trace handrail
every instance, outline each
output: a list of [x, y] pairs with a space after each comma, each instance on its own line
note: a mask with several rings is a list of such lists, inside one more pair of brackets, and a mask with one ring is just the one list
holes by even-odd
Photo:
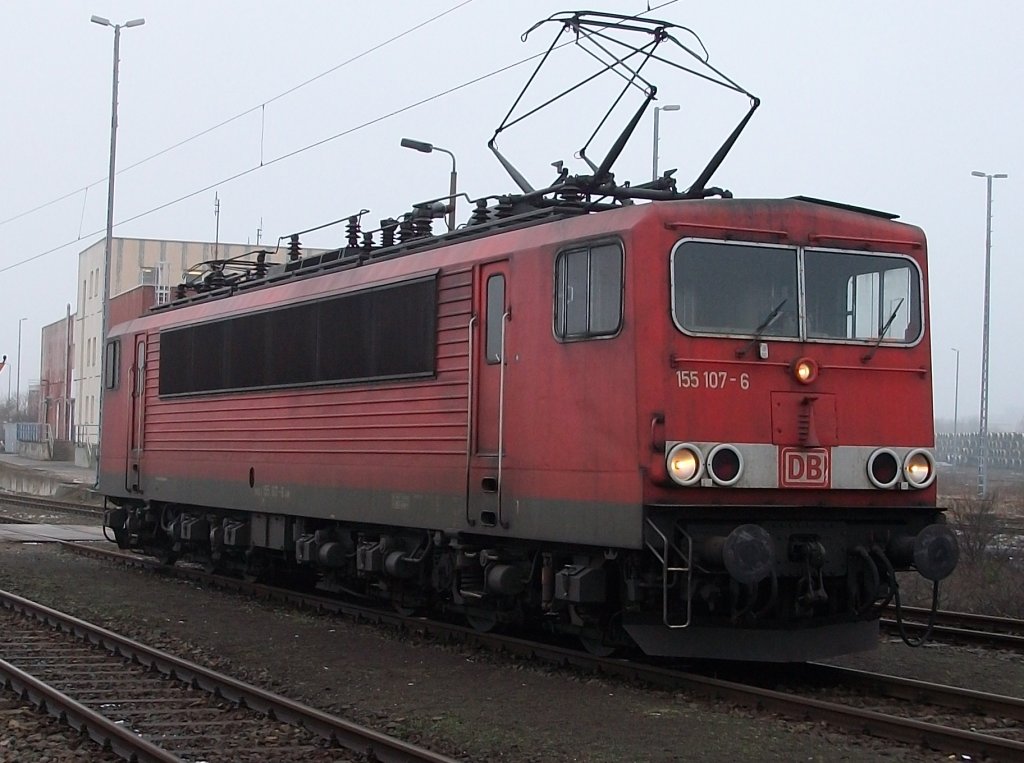
[[498, 520], [501, 527], [508, 529], [509, 523], [502, 518], [502, 476], [504, 443], [503, 438], [504, 412], [505, 370], [507, 365], [506, 350], [506, 327], [511, 315], [511, 310], [507, 308], [502, 317], [501, 332], [501, 347], [499, 381], [498, 430], [497, 492], [498, 506]]
[[470, 505], [472, 458], [473, 453], [472, 444], [473, 414], [473, 393], [475, 358], [474, 353], [474, 338], [473, 327], [477, 320], [477, 315], [473, 314], [468, 323], [468, 377], [467, 410], [466, 453], [466, 483], [465, 516], [468, 525], [473, 526], [477, 523], [470, 515]]

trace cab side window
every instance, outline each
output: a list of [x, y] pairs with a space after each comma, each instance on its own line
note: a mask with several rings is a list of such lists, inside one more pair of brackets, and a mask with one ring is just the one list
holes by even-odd
[[105, 363], [104, 370], [104, 385], [106, 389], [114, 389], [118, 388], [120, 371], [119, 367], [120, 361], [120, 339], [115, 339], [107, 342], [104, 358]]
[[505, 276], [498, 274], [490, 277], [487, 282], [486, 333], [486, 363], [495, 365], [503, 360], [503, 331], [505, 308]]
[[555, 334], [561, 340], [575, 340], [614, 335], [620, 330], [622, 320], [623, 254], [620, 243], [609, 243], [562, 251], [556, 259]]

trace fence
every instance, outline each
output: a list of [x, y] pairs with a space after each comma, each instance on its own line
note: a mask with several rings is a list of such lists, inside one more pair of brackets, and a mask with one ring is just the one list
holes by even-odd
[[51, 426], [46, 423], [29, 423], [23, 422], [17, 424], [16, 432], [18, 441], [22, 443], [39, 443], [52, 445], [53, 437]]
[[54, 447], [53, 432], [51, 427], [48, 423], [22, 422], [16, 424], [16, 452], [20, 455], [39, 460], [52, 460], [54, 453]]
[[[959, 465], [977, 465], [981, 448], [981, 436], [977, 433], [962, 433], [958, 434], [940, 433], [936, 435], [935, 454], [938, 460]], [[988, 467], [1008, 469], [1019, 471], [1024, 469], [1024, 433], [1010, 433], [1000, 432], [988, 434], [988, 451], [987, 463]]]
[[98, 441], [99, 427], [93, 423], [88, 425], [75, 425], [73, 428], [72, 439], [76, 446], [83, 447], [88, 445], [95, 446]]

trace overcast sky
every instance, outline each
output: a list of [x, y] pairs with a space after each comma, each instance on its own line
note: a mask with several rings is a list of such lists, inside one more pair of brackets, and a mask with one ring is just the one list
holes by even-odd
[[[336, 0], [6, 0], [0, 60], [4, 116], [0, 123], [0, 351], [14, 360], [22, 316], [21, 392], [39, 377], [39, 330], [76, 307], [77, 253], [104, 235], [109, 141], [113, 30], [89, 22], [93, 13], [120, 22], [144, 16], [145, 26], [122, 29], [115, 236], [212, 241], [215, 232], [214, 193], [220, 194], [220, 241], [264, 242], [368, 208], [371, 224], [447, 191], [449, 158], [399, 148], [403, 136], [450, 148], [458, 158], [460, 188], [473, 197], [516, 190], [485, 145], [532, 69], [526, 65], [488, 76], [546, 48], [556, 28], [541, 28], [522, 43], [519, 36], [536, 21], [572, 5], [540, 1], [430, 0], [360, 3]], [[936, 416], [953, 419], [955, 348], [960, 350], [960, 427], [977, 426], [980, 392], [986, 184], [970, 172], [1009, 173], [994, 185], [990, 406], [991, 426], [1019, 430], [1024, 414], [1024, 360], [1020, 353], [1024, 280], [1021, 149], [1024, 6], [1012, 0], [973, 3], [927, 0], [893, 3], [737, 2], [674, 2], [650, 14], [697, 31], [716, 65], [763, 103], [713, 183], [748, 197], [809, 195], [892, 212], [925, 230], [930, 244], [932, 338]], [[746, 109], [746, 99], [666, 73], [658, 79], [660, 105], [680, 103], [681, 111], [661, 115], [660, 167], [677, 167], [684, 188]], [[551, 161], [571, 161], [614, 85], [604, 82], [581, 93], [579, 111], [545, 124], [542, 114], [498, 142], [536, 185], [552, 180]], [[652, 119], [648, 115], [616, 170], [617, 179], [649, 179]], [[594, 64], [567, 50], [554, 53], [551, 84], [566, 83]], [[587, 9], [634, 13], [647, 9], [647, 0], [587, 1]], [[343, 242], [341, 229], [307, 239], [307, 245], [336, 246]], [[225, 121], [224, 125], [173, 150], [165, 150]]]

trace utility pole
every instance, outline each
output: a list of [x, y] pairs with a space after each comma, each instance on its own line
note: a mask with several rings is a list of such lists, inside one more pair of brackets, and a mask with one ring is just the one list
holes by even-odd
[[121, 25], [113, 23], [105, 18], [93, 15], [91, 22], [114, 29], [111, 120], [107, 206], [103, 277], [103, 282], [101, 295], [102, 315], [100, 337], [100, 391], [98, 404], [97, 433], [97, 484], [99, 480], [99, 432], [102, 428], [103, 420], [103, 389], [107, 335], [109, 328], [109, 306], [113, 227], [114, 186], [116, 170], [116, 149], [119, 67], [119, 54], [120, 34], [122, 27], [129, 28], [143, 25], [145, 21], [141, 18], [130, 20]]
[[219, 248], [219, 226], [220, 208], [219, 195], [215, 191], [215, 202], [214, 209], [216, 222], [215, 225], [215, 236], [214, 259], [217, 259]]
[[986, 178], [986, 189], [987, 187], [985, 263], [983, 337], [979, 434], [978, 498], [987, 498], [987, 468], [989, 437], [988, 424], [990, 305], [992, 206], [992, 179], [1004, 179], [1009, 176], [1004, 173], [987, 174], [979, 171], [973, 171], [972, 176]]

